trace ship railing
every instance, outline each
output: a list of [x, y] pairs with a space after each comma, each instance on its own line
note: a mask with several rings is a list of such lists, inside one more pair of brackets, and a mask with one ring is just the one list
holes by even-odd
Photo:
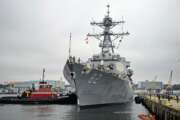
[[95, 69], [99, 71], [105, 72], [106, 73], [110, 73], [114, 76], [118, 77], [120, 75], [118, 73], [114, 72], [114, 70], [109, 69], [106, 65], [106, 67], [101, 65], [93, 68], [94, 69]]
[[[102, 65], [96, 66], [96, 68], [93, 64], [92, 66], [89, 62], [83, 62], [82, 59], [81, 61], [79, 57], [77, 61], [76, 62], [75, 58], [74, 56], [73, 61], [75, 63], [77, 63], [82, 65], [85, 66], [85, 69], [94, 69], [100, 71], [102, 71], [106, 73], [110, 73], [114, 76], [118, 77], [121, 75], [115, 72], [113, 72], [115, 71], [107, 68], [109, 67]], [[89, 65], [90, 65], [90, 66], [89, 67]], [[87, 68], [87, 66], [88, 66], [88, 67]]]

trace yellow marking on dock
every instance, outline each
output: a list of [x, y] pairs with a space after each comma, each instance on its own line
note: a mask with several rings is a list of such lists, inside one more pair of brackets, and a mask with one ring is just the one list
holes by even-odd
[[177, 102], [175, 99], [170, 99], [170, 101], [167, 100], [169, 99], [162, 98], [161, 97], [159, 101], [158, 97], [154, 96], [149, 97], [151, 96], [146, 96], [144, 97], [154, 102], [159, 103], [170, 108], [180, 111], [180, 99], [178, 103]]

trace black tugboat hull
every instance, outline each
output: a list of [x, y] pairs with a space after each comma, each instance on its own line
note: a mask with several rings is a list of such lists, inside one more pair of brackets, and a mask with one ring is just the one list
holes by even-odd
[[0, 98], [0, 104], [77, 104], [77, 99], [76, 95], [72, 94], [72, 95], [60, 97], [61, 98], [46, 100], [31, 100], [27, 98], [13, 97], [4, 97]]

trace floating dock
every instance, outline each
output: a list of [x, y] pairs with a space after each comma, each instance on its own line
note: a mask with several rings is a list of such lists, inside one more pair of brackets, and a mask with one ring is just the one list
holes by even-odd
[[143, 95], [136, 97], [135, 101], [137, 101], [137, 103], [140, 103], [140, 100], [142, 104], [153, 114], [155, 114], [156, 120], [180, 120], [180, 103], [179, 99], [174, 96], [175, 97], [166, 97], [158, 95], [151, 96], [147, 95]]

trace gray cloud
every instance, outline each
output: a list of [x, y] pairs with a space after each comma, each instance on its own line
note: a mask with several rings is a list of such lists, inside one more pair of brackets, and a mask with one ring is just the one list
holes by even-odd
[[81, 0], [69, 0], [65, 1], [53, 0], [54, 1], [46, 0], [13, 0], [15, 1], [7, 0], [1, 0], [0, 3], [0, 81], [13, 80], [21, 80], [40, 79], [42, 67], [46, 67], [47, 71], [46, 79], [59, 79], [62, 74], [62, 69], [68, 55], [68, 48], [69, 32], [72, 32], [72, 43], [73, 55], [80, 56], [84, 61], [93, 54], [99, 52], [98, 43], [95, 39], [89, 37], [89, 45], [85, 44], [84, 40], [87, 33], [92, 31], [92, 27], [88, 23], [93, 19], [99, 21], [101, 21], [105, 14], [107, 1], [111, 6], [111, 16], [116, 20], [120, 20], [122, 15], [126, 21], [125, 27], [131, 34], [130, 36], [125, 38], [121, 44], [120, 48], [117, 51], [120, 55], [125, 57], [131, 62], [131, 66], [135, 74], [133, 77], [135, 81], [151, 79], [156, 75], [158, 75], [159, 80], [167, 81], [170, 69], [174, 70], [173, 82], [179, 82], [180, 74], [180, 62], [177, 61], [180, 59], [179, 45], [180, 47], [180, 16], [178, 12], [180, 8], [180, 4], [178, 0], [133, 0], [123, 0], [119, 1], [113, 0], [109, 1], [105, 0], [98, 0], [100, 1], [92, 0], [87, 1]]

